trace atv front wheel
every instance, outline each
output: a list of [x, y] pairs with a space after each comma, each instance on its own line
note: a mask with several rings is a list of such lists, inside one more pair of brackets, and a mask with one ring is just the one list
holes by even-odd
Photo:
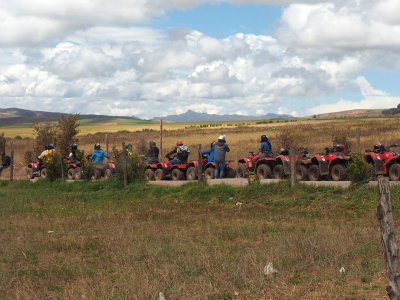
[[82, 177], [82, 169], [80, 167], [76, 167], [78, 168], [75, 168], [74, 177], [75, 180], [80, 180]]
[[245, 178], [247, 177], [246, 172], [247, 172], [247, 168], [244, 164], [240, 164], [237, 169], [237, 177], [240, 178]]
[[271, 176], [271, 169], [269, 165], [265, 164], [261, 164], [257, 169], [257, 174], [260, 179], [264, 179], [272, 177]]
[[309, 177], [310, 181], [318, 181], [322, 180], [322, 176], [320, 174], [319, 166], [317, 165], [313, 165], [308, 169]]
[[146, 181], [153, 181], [154, 179], [154, 171], [151, 169], [146, 169], [145, 174], [144, 173]]
[[34, 177], [34, 172], [32, 168], [28, 168], [26, 171], [26, 175], [28, 179], [33, 179]]
[[208, 167], [205, 171], [205, 177], [208, 179], [214, 179], [215, 175], [215, 168], [213, 167]]
[[273, 175], [274, 179], [283, 179], [285, 176], [284, 172], [284, 168], [283, 165], [279, 164], [275, 166], [274, 165], [273, 171]]
[[43, 168], [40, 173], [40, 176], [43, 178], [47, 178], [47, 172], [46, 168]]
[[172, 180], [176, 181], [179, 180], [183, 180], [184, 178], [184, 173], [179, 169], [175, 169], [171, 172], [171, 176]]
[[331, 172], [331, 176], [334, 181], [344, 181], [347, 179], [347, 175], [345, 166], [342, 164], [337, 164], [333, 166]]
[[157, 169], [154, 174], [155, 179], [156, 181], [160, 181], [165, 179], [165, 171], [162, 169]]
[[104, 172], [104, 178], [107, 179], [112, 177], [113, 175], [112, 170], [110, 169], [106, 169]]
[[296, 172], [296, 176], [298, 181], [305, 181], [309, 180], [308, 172], [308, 168], [304, 165], [301, 165], [297, 168]]
[[75, 177], [75, 169], [71, 168], [69, 170], [68, 168], [67, 177], [69, 180], [73, 180]]
[[394, 163], [396, 164], [391, 165], [389, 169], [389, 176], [390, 180], [395, 181], [399, 181], [400, 179], [400, 164]]
[[187, 180], [196, 180], [197, 178], [197, 169], [198, 171], [197, 167], [190, 167], [187, 169], [186, 176]]

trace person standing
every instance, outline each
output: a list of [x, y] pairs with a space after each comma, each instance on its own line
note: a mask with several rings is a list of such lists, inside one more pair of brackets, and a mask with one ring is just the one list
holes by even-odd
[[222, 179], [224, 174], [226, 152], [227, 152], [231, 151], [226, 143], [226, 138], [223, 134], [218, 137], [218, 142], [215, 144], [214, 149], [215, 172], [214, 178], [218, 179]]

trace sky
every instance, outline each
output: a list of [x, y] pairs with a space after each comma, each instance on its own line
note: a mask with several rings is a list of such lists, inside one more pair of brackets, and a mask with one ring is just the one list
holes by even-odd
[[299, 116], [354, 109], [395, 108], [400, 101], [400, 0], [302, 0], [233, 0], [229, 1], [183, 0], [2, 0], [0, 4], [0, 108], [17, 107], [27, 109], [71, 113], [135, 116], [145, 118], [183, 113], [189, 109], [199, 112], [222, 114], [262, 115], [268, 113], [282, 113]]

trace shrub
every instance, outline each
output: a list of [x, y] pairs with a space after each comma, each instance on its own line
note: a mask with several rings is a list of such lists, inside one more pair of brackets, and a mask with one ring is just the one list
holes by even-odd
[[26, 151], [24, 155], [24, 161], [26, 164], [30, 164], [29, 163], [37, 161], [37, 156], [36, 159], [32, 151]]
[[332, 141], [334, 145], [339, 144], [343, 144], [344, 146], [344, 152], [347, 154], [351, 152], [351, 148], [352, 144], [348, 137], [348, 131], [344, 131], [344, 130], [342, 131], [334, 131], [334, 133], [332, 135]]
[[50, 144], [56, 144], [57, 136], [57, 124], [49, 121], [44, 124], [36, 124], [34, 127], [35, 144], [34, 148], [34, 152], [37, 153], [41, 153], [44, 149], [45, 145]]
[[76, 136], [80, 130], [78, 130], [79, 124], [79, 114], [71, 114], [67, 115], [63, 115], [58, 119], [57, 124], [57, 129], [58, 133], [57, 134], [58, 148], [62, 156], [68, 156], [70, 149], [70, 145], [76, 141]]
[[[136, 181], [144, 180], [144, 174], [146, 169], [146, 165], [142, 162], [142, 158], [138, 155], [133, 153], [130, 151], [126, 151], [127, 155], [126, 154], [127, 174], [128, 184], [132, 183]], [[123, 150], [119, 151], [114, 148], [113, 151], [116, 163], [116, 168], [115, 173], [118, 180], [124, 183], [124, 178], [123, 165], [124, 161]]]
[[370, 167], [363, 156], [359, 155], [358, 155], [353, 158], [353, 161], [348, 164], [346, 168], [347, 173], [349, 178], [352, 183], [358, 183], [367, 181], [370, 177]]
[[4, 131], [0, 136], [0, 153], [3, 152], [5, 152], [6, 144], [6, 138], [4, 136]]
[[82, 171], [82, 179], [87, 181], [91, 180], [94, 175], [94, 163], [87, 159], [87, 158], [84, 151], [78, 149], [76, 154], [77, 158], [77, 160], [80, 164]]
[[60, 165], [61, 158], [60, 154], [57, 152], [52, 155], [49, 155], [43, 162], [46, 168], [47, 172], [47, 177], [50, 181], [54, 181], [57, 179], [61, 178], [61, 163]]

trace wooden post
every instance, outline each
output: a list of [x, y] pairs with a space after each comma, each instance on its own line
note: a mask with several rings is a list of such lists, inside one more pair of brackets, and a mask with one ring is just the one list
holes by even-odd
[[296, 183], [296, 152], [293, 147], [291, 150], [290, 148], [290, 165], [291, 173], [290, 171], [291, 177], [291, 186], [293, 187]]
[[198, 144], [198, 182], [201, 183], [202, 181], [202, 174], [203, 170], [202, 161], [202, 155], [201, 144]]
[[128, 186], [127, 169], [127, 153], [125, 145], [125, 143], [122, 143], [122, 165], [124, 180], [124, 185], [125, 187]]
[[360, 140], [361, 130], [362, 129], [358, 128], [356, 130], [356, 148], [357, 154], [360, 154]]
[[398, 248], [396, 243], [392, 210], [392, 205], [390, 195], [390, 184], [388, 178], [382, 175], [378, 175], [378, 186], [380, 197], [380, 202], [377, 208], [377, 215], [380, 225], [382, 243], [383, 247], [388, 279], [389, 279], [389, 285], [386, 289], [388, 295], [390, 299], [400, 299], [400, 266], [398, 254]]
[[61, 174], [61, 178], [64, 183], [65, 180], [65, 176], [64, 169], [63, 158], [61, 154], [60, 153], [60, 158]]
[[160, 119], [160, 157], [163, 157], [163, 121], [164, 120]]
[[11, 153], [10, 162], [10, 181], [13, 181], [14, 165], [14, 152], [12, 149]]
[[106, 150], [107, 155], [109, 152], [109, 145], [108, 134], [105, 134], [105, 138]]

